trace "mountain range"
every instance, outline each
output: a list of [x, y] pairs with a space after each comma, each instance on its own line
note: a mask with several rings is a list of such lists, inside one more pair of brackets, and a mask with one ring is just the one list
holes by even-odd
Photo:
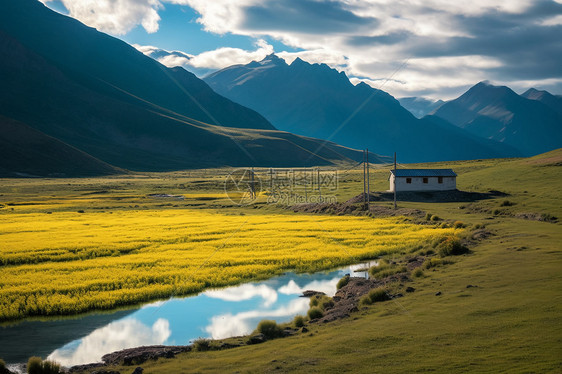
[[446, 103], [416, 98], [404, 98], [399, 101], [387, 93], [363, 83], [353, 85], [346, 75], [324, 64], [310, 64], [298, 58], [290, 64], [273, 54], [260, 61], [228, 67], [201, 79], [180, 67], [168, 68], [124, 42], [95, 30], [71, 18], [52, 11], [36, 0], [19, 0], [4, 3], [0, 15], [0, 143], [0, 175], [88, 175], [118, 173], [125, 170], [160, 171], [219, 166], [315, 166], [362, 160], [360, 149], [370, 148], [372, 162], [386, 162], [395, 151], [402, 163], [532, 155], [561, 147], [562, 97], [532, 89], [519, 96], [508, 88], [481, 82], [456, 99]]
[[385, 92], [371, 87], [364, 83], [353, 85], [344, 72], [339, 72], [323, 64], [311, 64], [297, 58], [290, 65], [275, 55], [270, 55], [261, 61], [255, 61], [245, 65], [235, 65], [211, 74], [203, 78], [215, 91], [260, 113], [279, 129], [302, 135], [330, 140], [354, 148], [362, 149], [369, 148], [380, 154], [389, 155], [396, 151], [401, 162], [420, 162], [512, 156], [520, 155], [516, 149], [492, 140], [485, 139], [452, 125], [442, 118], [427, 116], [418, 120], [393, 97]]
[[480, 82], [471, 88], [457, 99], [447, 102], [433, 112], [433, 116], [443, 119], [475, 135], [500, 142], [511, 146], [517, 149], [525, 156], [530, 156], [545, 152], [562, 147], [562, 120], [560, 99], [545, 91], [529, 90], [522, 95], [517, 94], [509, 88], [504, 86], [495, 86], [485, 82]]
[[[276, 130], [263, 116], [214, 92], [207, 84], [182, 68], [168, 68], [141, 53], [126, 43], [90, 28], [71, 18], [52, 11], [36, 0], [4, 1], [0, 17], [0, 109], [2, 133], [16, 126], [34, 131], [35, 136], [59, 140], [50, 146], [71, 147], [103, 165], [142, 171], [172, 170], [195, 167], [225, 166], [299, 166], [322, 165], [361, 159], [362, 153], [333, 143]], [[0, 161], [0, 166], [4, 172], [16, 173], [27, 168], [12, 157]], [[25, 153], [34, 151], [26, 148], [26, 142], [13, 144], [13, 152]], [[74, 170], [70, 165], [58, 165], [61, 170]], [[382, 160], [373, 154], [373, 159]]]

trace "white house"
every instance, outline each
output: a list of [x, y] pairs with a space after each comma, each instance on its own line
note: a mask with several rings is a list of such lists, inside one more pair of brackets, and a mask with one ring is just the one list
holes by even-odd
[[390, 191], [394, 191], [396, 187], [396, 192], [405, 191], [437, 191], [456, 190], [456, 180], [457, 174], [451, 169], [397, 169], [395, 170], [391, 170], [389, 179], [390, 183]]

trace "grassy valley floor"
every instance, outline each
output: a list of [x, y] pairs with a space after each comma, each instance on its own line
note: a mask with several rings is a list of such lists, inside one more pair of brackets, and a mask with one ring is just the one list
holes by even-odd
[[[175, 358], [143, 362], [144, 373], [245, 372], [369, 372], [394, 373], [416, 372], [541, 373], [562, 372], [562, 223], [562, 194], [559, 189], [562, 179], [562, 150], [528, 159], [472, 161], [423, 165], [419, 167], [452, 167], [458, 174], [458, 189], [484, 193], [494, 189], [503, 193], [501, 197], [461, 202], [440, 202], [400, 201], [400, 207], [424, 211], [441, 218], [419, 226], [404, 218], [381, 218], [297, 214], [293, 211], [262, 203], [249, 207], [237, 207], [220, 196], [220, 178], [204, 178], [179, 174], [81, 180], [51, 180], [47, 181], [7, 180], [0, 190], [3, 222], [43, 214], [49, 223], [53, 216], [75, 214], [72, 225], [82, 225], [85, 215], [92, 214], [103, 220], [104, 214], [121, 215], [174, 217], [179, 212], [191, 214], [196, 203], [200, 217], [223, 215], [226, 222], [263, 216], [271, 220], [269, 229], [265, 231], [272, 239], [275, 225], [285, 222], [308, 222], [308, 226], [298, 224], [285, 234], [292, 246], [309, 231], [316, 247], [339, 241], [360, 254], [376, 244], [375, 227], [369, 228], [372, 232], [354, 232], [353, 221], [361, 227], [379, 222], [391, 223], [399, 228], [419, 227], [411, 230], [392, 232], [400, 239], [405, 234], [426, 231], [460, 234], [484, 226], [487, 234], [474, 237], [470, 254], [446, 257], [450, 264], [424, 270], [423, 275], [396, 287], [405, 296], [361, 308], [349, 318], [325, 324], [307, 323], [308, 332], [255, 345], [216, 351], [182, 353]], [[356, 196], [362, 185], [360, 169], [340, 173], [340, 184], [335, 192], [339, 202]], [[398, 259], [423, 250], [432, 235], [387, 253], [386, 257]], [[372, 190], [387, 189], [388, 168], [373, 168]], [[164, 203], [146, 197], [155, 191], [185, 195], [185, 200]], [[131, 255], [142, 255], [145, 248], [159, 251], [162, 245], [171, 251], [190, 244], [177, 241], [131, 251]], [[313, 222], [329, 222], [335, 226], [325, 230], [312, 230]], [[133, 372], [134, 366], [105, 368], [123, 373]], [[462, 221], [467, 227], [464, 231], [450, 227], [453, 221]], [[6, 271], [19, 266], [37, 266], [42, 264], [5, 264]], [[214, 233], [217, 245], [226, 233]], [[107, 191], [92, 201], [92, 192]], [[111, 260], [110, 255], [88, 261]], [[9, 238], [10, 232], [5, 228], [1, 235]], [[25, 225], [19, 228], [20, 235], [25, 235]], [[255, 222], [255, 232], [260, 233], [259, 222]], [[376, 204], [388, 206], [392, 203], [383, 201]], [[406, 287], [413, 287], [415, 292], [405, 292]], [[206, 183], [207, 189], [196, 187]], [[264, 259], [256, 258], [256, 265]]]

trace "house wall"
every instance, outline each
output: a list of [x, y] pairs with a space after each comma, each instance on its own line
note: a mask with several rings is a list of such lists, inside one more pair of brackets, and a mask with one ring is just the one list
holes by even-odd
[[[396, 180], [397, 191], [439, 191], [452, 190], [456, 189], [456, 177], [443, 177], [443, 183], [438, 183], [438, 177], [428, 177], [428, 183], [423, 183], [423, 177], [411, 177], [411, 184], [406, 183], [406, 177], [398, 177]], [[390, 180], [390, 191], [394, 191], [395, 185], [395, 177], [391, 173]]]

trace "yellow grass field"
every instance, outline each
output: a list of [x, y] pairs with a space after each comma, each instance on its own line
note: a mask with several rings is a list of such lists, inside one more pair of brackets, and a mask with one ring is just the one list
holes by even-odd
[[261, 279], [290, 270], [305, 272], [332, 268], [375, 257], [379, 254], [413, 250], [422, 242], [454, 233], [455, 229], [411, 224], [403, 218], [387, 218], [316, 216], [285, 214], [263, 214], [229, 215], [194, 209], [148, 210], [118, 210], [111, 212], [80, 213], [70, 212], [4, 214], [0, 223], [0, 322], [34, 316], [64, 315], [111, 308], [179, 295], [194, 293], [210, 287], [221, 287], [255, 279]]

